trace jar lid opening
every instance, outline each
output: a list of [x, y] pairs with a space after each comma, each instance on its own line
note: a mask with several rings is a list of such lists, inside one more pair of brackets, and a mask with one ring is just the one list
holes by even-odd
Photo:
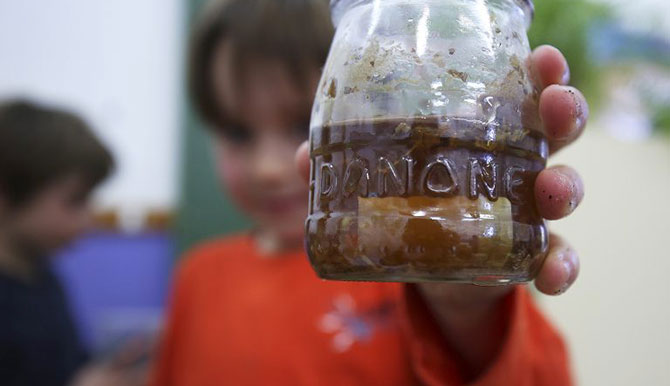
[[[331, 16], [333, 22], [336, 28], [342, 16], [347, 10], [355, 6], [373, 1], [381, 1], [379, 0], [330, 0]], [[534, 5], [533, 0], [512, 0], [523, 9], [527, 19], [527, 28], [534, 18]]]
[[520, 7], [522, 7], [525, 11], [528, 22], [528, 27], [534, 18], [535, 9], [534, 8], [534, 4], [532, 0], [516, 0]]

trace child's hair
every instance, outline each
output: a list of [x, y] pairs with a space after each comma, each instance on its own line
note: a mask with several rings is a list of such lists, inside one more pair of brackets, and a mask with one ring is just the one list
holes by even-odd
[[211, 75], [213, 58], [216, 47], [224, 39], [232, 45], [234, 71], [240, 76], [252, 61], [275, 60], [286, 67], [295, 82], [301, 87], [308, 87], [306, 75], [314, 68], [321, 68], [325, 62], [332, 38], [334, 29], [330, 17], [327, 0], [215, 0], [206, 6], [194, 29], [190, 46], [189, 87], [196, 109], [215, 130], [225, 130], [226, 118], [216, 102]]
[[110, 174], [114, 167], [113, 157], [107, 148], [99, 141], [82, 119], [69, 112], [43, 107], [21, 99], [0, 103], [0, 195], [9, 205], [20, 206], [28, 201], [45, 188], [59, 179], [74, 174], [81, 178], [87, 191], [91, 190]]

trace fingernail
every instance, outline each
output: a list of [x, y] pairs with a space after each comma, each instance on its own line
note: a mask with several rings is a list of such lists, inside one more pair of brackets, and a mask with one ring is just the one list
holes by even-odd
[[573, 284], [576, 279], [577, 271], [576, 254], [571, 249], [567, 249], [562, 253], [560, 258], [564, 273], [564, 280], [561, 286], [554, 294], [558, 295], [559, 294], [566, 292], [569, 287]]
[[564, 173], [558, 168], [556, 171], [559, 176], [560, 176], [561, 184], [567, 187], [569, 191], [569, 195], [565, 202], [565, 206], [563, 210], [564, 215], [567, 215], [573, 212], [576, 208], [579, 202], [578, 192], [579, 190], [574, 181], [570, 176]]
[[572, 270], [572, 263], [569, 258], [567, 253], [564, 253], [563, 255], [562, 268], [563, 266], [565, 280], [566, 282], [569, 280]]
[[588, 114], [588, 108], [585, 104], [583, 99], [577, 95], [573, 89], [569, 88], [568, 87], [567, 91], [573, 99], [575, 107], [575, 111], [574, 130], [573, 130], [567, 134], [571, 135], [575, 133], [573, 132], [580, 130], [584, 127]]
[[561, 261], [561, 265], [563, 273], [562, 272], [561, 286], [554, 292], [554, 296], [562, 293], [567, 289], [572, 270], [572, 265], [568, 259], [566, 255], [566, 251], [560, 253], [559, 260]]
[[561, 286], [561, 287], [554, 292], [554, 295], [558, 295], [563, 293], [567, 290], [570, 285], [569, 281], [570, 273], [571, 268], [570, 268], [569, 264], [565, 263], [563, 265], [565, 270], [565, 274], [566, 279]]
[[573, 249], [568, 249], [566, 255], [567, 255], [566, 259], [570, 266], [570, 275], [566, 284], [569, 286], [573, 284], [577, 278], [578, 272], [579, 263], [577, 254]]
[[569, 68], [566, 63], [566, 68], [562, 75], [561, 80], [561, 84], [566, 85], [569, 83], [570, 79], [570, 72]]

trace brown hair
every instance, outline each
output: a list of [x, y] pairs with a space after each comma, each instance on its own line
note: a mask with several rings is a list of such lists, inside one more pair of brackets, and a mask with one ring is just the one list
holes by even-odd
[[205, 7], [195, 26], [190, 47], [190, 58], [188, 80], [190, 93], [193, 99], [194, 106], [204, 119], [218, 130], [225, 130], [226, 118], [216, 102], [211, 75], [213, 58], [216, 47], [225, 37], [231, 44], [234, 58], [235, 71], [240, 72], [245, 68], [245, 64], [253, 60], [264, 59], [276, 60], [286, 66], [294, 80], [302, 86], [306, 85], [305, 70], [322, 67], [326, 60], [333, 33], [327, 0], [214, 0]]
[[69, 112], [43, 107], [26, 101], [16, 100], [0, 104], [0, 194], [11, 206], [19, 206], [27, 202], [36, 194], [59, 179], [74, 174], [81, 177], [87, 190], [91, 190], [110, 174], [114, 165], [112, 155], [101, 142], [97, 139], [83, 120]]

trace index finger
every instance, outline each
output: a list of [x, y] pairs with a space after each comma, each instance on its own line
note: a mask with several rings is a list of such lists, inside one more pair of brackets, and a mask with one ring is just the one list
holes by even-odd
[[541, 90], [553, 84], [564, 85], [568, 84], [570, 79], [570, 71], [567, 61], [561, 52], [555, 47], [547, 45], [542, 45], [533, 50], [530, 57], [530, 70], [536, 84]]
[[570, 72], [566, 59], [559, 50], [552, 46], [544, 45], [535, 49], [530, 56], [530, 69], [536, 85], [540, 90], [539, 107], [539, 113], [543, 128], [548, 140], [551, 153], [553, 153], [577, 139], [582, 132], [588, 118], [588, 104], [579, 90], [572, 87], [566, 86], [570, 78]]

